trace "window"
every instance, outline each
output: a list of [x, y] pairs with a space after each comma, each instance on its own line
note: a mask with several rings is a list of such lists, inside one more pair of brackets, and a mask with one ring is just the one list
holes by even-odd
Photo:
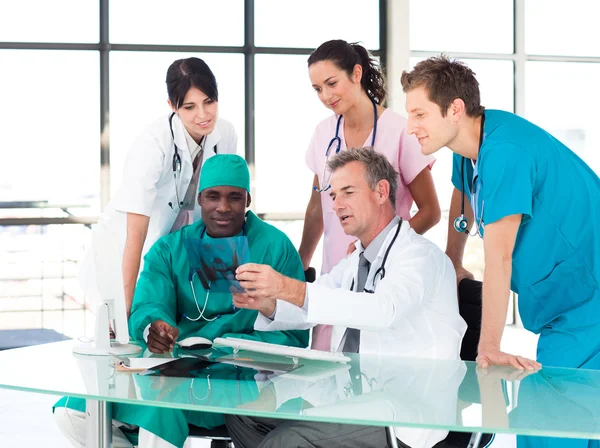
[[[310, 88], [306, 74], [306, 59], [311, 49], [332, 38], [360, 41], [368, 48], [385, 53], [378, 20], [386, 14], [379, 8], [381, 0], [285, 3], [269, 0], [224, 0], [219, 2], [176, 0], [167, 4], [158, 0], [98, 1], [86, 0], [59, 0], [51, 5], [41, 0], [26, 0], [0, 5], [0, 41], [3, 66], [18, 68], [0, 75], [3, 88], [20, 113], [8, 108], [2, 112], [15, 130], [28, 128], [23, 118], [31, 114], [31, 102], [40, 96], [45, 119], [35, 123], [55, 145], [62, 144], [67, 152], [73, 144], [79, 149], [68, 152], [58, 169], [59, 175], [50, 183], [43, 177], [36, 177], [46, 185], [42, 194], [52, 195], [54, 190], [70, 195], [79, 190], [84, 198], [102, 201], [102, 207], [120, 185], [126, 152], [141, 131], [161, 115], [169, 113], [165, 83], [167, 67], [176, 59], [194, 55], [204, 58], [217, 76], [220, 94], [220, 116], [232, 122], [237, 132], [239, 153], [247, 155], [250, 162], [260, 159], [255, 202], [263, 211], [303, 211], [310, 191], [311, 175], [307, 169], [293, 169], [292, 182], [308, 186], [295, 190], [284, 200], [276, 194], [290, 178], [280, 167], [286, 160], [278, 146], [283, 143], [295, 166], [304, 167], [304, 156], [314, 125], [329, 113], [318, 101]], [[110, 190], [106, 171], [100, 169], [100, 132], [109, 137]], [[82, 188], [74, 189], [63, 173], [74, 163], [79, 164]], [[253, 36], [247, 35], [245, 13], [253, 5]], [[0, 179], [0, 188], [9, 190], [15, 176], [14, 170]], [[13, 193], [23, 199], [29, 189], [39, 194], [39, 185], [22, 186]], [[69, 129], [71, 141], [64, 141], [62, 116], [77, 128]], [[3, 172], [8, 172], [15, 156], [5, 152], [1, 164]], [[49, 88], [40, 93], [27, 88], [40, 83], [40, 78]], [[36, 42], [50, 42], [38, 53], [32, 52], [40, 46]], [[19, 135], [15, 134], [6, 141], [15, 146]], [[47, 74], [39, 75], [41, 66], [51, 68]], [[22, 50], [26, 42], [34, 42], [28, 51]], [[281, 92], [289, 96], [285, 104], [281, 102]], [[100, 129], [100, 118], [110, 125]], [[30, 58], [34, 55], [42, 62], [38, 65]], [[167, 51], [165, 46], [173, 46], [173, 52]], [[312, 32], [305, 32], [309, 22]], [[108, 23], [99, 20], [108, 16]]]
[[[332, 114], [320, 101], [310, 85], [307, 63], [309, 53], [299, 55], [256, 54], [255, 61], [256, 190], [255, 204], [258, 212], [292, 213], [299, 217], [303, 215], [311, 193], [311, 186], [314, 175], [305, 164], [305, 156], [316, 125], [322, 120]], [[375, 52], [382, 47], [379, 32], [379, 1], [371, 0], [330, 1], [284, 2], [273, 0], [255, 0], [255, 42], [257, 46], [274, 47], [289, 47], [291, 52], [296, 48], [312, 49], [331, 39], [343, 39], [349, 42], [359, 41], [366, 47]], [[311, 32], [306, 32], [309, 23]]]
[[266, 0], [255, 0], [255, 42], [257, 46], [273, 47], [315, 48], [325, 41], [335, 39], [342, 39], [352, 42], [360, 42], [366, 47], [372, 49], [380, 49], [379, 34], [379, 0], [358, 0], [328, 1], [316, 0], [294, 1]]
[[409, 19], [410, 50], [421, 51], [478, 53], [501, 53], [510, 54], [513, 50], [513, 2], [509, 0], [495, 0], [491, 2], [483, 2], [479, 0], [462, 0], [458, 1], [438, 0], [415, 0], [410, 2]]
[[542, 55], [573, 56], [585, 56], [600, 57], [600, 29], [597, 22], [600, 12], [600, 4], [594, 1], [584, 0], [572, 0], [568, 2], [557, 0], [526, 0], [525, 5], [525, 49], [527, 54]]
[[110, 39], [113, 43], [136, 44], [216, 46], [244, 46], [244, 0], [221, 0], [217, 1], [201, 0], [171, 0], [167, 2], [160, 0], [126, 0], [126, 1], [110, 1]]
[[525, 117], [540, 126], [560, 140], [583, 159], [596, 173], [600, 173], [600, 129], [598, 125], [598, 104], [600, 104], [600, 91], [596, 87], [600, 74], [600, 63], [536, 62], [528, 62], [526, 66], [525, 101]]
[[546, 130], [564, 143], [584, 160], [596, 173], [600, 174], [600, 135], [597, 125], [598, 117], [597, 106], [600, 96], [596, 87], [600, 71], [600, 32], [595, 19], [600, 12], [600, 5], [595, 2], [576, 0], [566, 3], [555, 1], [528, 0], [525, 4], [525, 45], [526, 57], [524, 72], [523, 110], [520, 111], [525, 117]]
[[17, 1], [4, 1], [0, 3], [0, 42], [51, 42], [74, 43], [97, 43], [99, 39], [99, 12], [97, 0], [21, 0]]
[[2, 147], [0, 167], [0, 196], [5, 200], [50, 200], [54, 202], [80, 204], [99, 199], [100, 181], [99, 173], [100, 165], [99, 86], [99, 61], [97, 53], [89, 51], [76, 51], [1, 50], [0, 55], [0, 66], [5, 68], [0, 75], [0, 95], [3, 105], [0, 109], [0, 119], [3, 124]]
[[305, 156], [316, 125], [331, 113], [319, 100], [310, 83], [305, 55], [256, 55], [256, 205], [258, 212], [304, 212], [311, 193], [311, 187], [314, 175], [305, 164]]

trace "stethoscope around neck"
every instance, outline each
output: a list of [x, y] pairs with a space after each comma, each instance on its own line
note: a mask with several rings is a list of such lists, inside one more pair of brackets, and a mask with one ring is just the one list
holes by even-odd
[[[454, 220], [454, 229], [460, 233], [465, 233], [470, 236], [475, 236], [479, 234], [481, 225], [483, 227], [483, 216], [479, 217], [479, 222], [477, 222], [477, 217], [475, 217], [476, 232], [472, 235], [468, 229], [469, 225], [468, 220], [464, 215], [465, 207], [465, 167], [466, 159], [463, 155], [461, 158], [461, 180], [462, 184], [461, 199], [461, 215]], [[482, 113], [481, 118], [478, 151], [480, 151], [483, 142], [484, 134], [485, 113]], [[478, 178], [478, 174], [472, 179], [471, 195], [475, 195], [476, 185]], [[475, 216], [475, 210], [473, 210], [474, 216]]]
[[[328, 191], [331, 187], [329, 183], [331, 176], [331, 172], [325, 181], [327, 173], [327, 163], [332, 149], [335, 145], [335, 154], [339, 153], [341, 149], [341, 139], [339, 135], [339, 132], [343, 115], [339, 115], [336, 126], [335, 136], [331, 139], [325, 152], [325, 163], [322, 180], [320, 188], [314, 185], [313, 190], [319, 192], [319, 193]], [[377, 130], [377, 104], [374, 99], [371, 99], [373, 107], [373, 127], [371, 145], [374, 148]]]
[[[385, 266], [391, 249], [395, 242], [399, 234], [403, 220], [400, 218], [399, 222], [396, 229], [395, 233], [390, 243], [387, 248], [383, 258], [381, 266], [378, 268], [373, 277], [373, 290], [364, 289], [363, 292], [373, 294], [375, 291], [375, 286], [377, 277], [379, 276], [379, 282], [385, 278], [386, 272]], [[355, 279], [353, 279], [350, 288], [353, 292], [355, 284]]]
[[[215, 320], [220, 317], [220, 314], [211, 319], [204, 317], [205, 310], [210, 297], [210, 290], [211, 284], [209, 283], [205, 286], [206, 290], [206, 294], [204, 306], [201, 311], [200, 309], [194, 285], [194, 276], [198, 276], [196, 269], [192, 268], [190, 271], [188, 279], [191, 289], [194, 300], [199, 314], [198, 317], [194, 318], [187, 316], [187, 314], [183, 314], [183, 316], [190, 321], [195, 322], [201, 319], [205, 321], [210, 322]], [[201, 241], [206, 234], [206, 227], [203, 227], [201, 234], [200, 239]], [[247, 237], [246, 232], [245, 221], [242, 227], [242, 235]], [[232, 303], [232, 309], [235, 310], [235, 307]]]
[[[180, 199], [177, 184], [177, 175], [181, 175], [182, 163], [181, 158], [177, 144], [175, 142], [174, 133], [172, 123], [173, 117], [177, 114], [174, 112], [172, 112], [169, 118], [169, 125], [170, 131], [173, 141], [174, 148], [174, 152], [172, 162], [172, 167], [176, 199], [176, 205], [181, 209], [183, 203]], [[217, 144], [213, 148], [214, 154], [217, 154]], [[168, 202], [168, 205], [173, 209], [174, 207], [172, 202]]]

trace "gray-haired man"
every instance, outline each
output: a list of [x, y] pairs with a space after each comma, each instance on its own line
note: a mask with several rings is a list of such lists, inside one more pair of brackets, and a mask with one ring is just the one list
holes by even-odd
[[[412, 230], [408, 223], [396, 217], [394, 200], [397, 175], [386, 158], [372, 149], [360, 148], [340, 152], [327, 164], [332, 173], [330, 194], [333, 200], [333, 206], [345, 233], [357, 237], [356, 250], [315, 283], [307, 284], [284, 276], [265, 265], [249, 264], [239, 267], [236, 276], [248, 293], [233, 296], [236, 307], [260, 310], [255, 326], [256, 330], [270, 331], [295, 328], [309, 328], [317, 324], [333, 325], [330, 350], [337, 351], [384, 355], [448, 359], [459, 359], [460, 345], [466, 326], [458, 312], [455, 271], [450, 261], [438, 247]], [[385, 428], [351, 425], [282, 421], [230, 415], [225, 421], [237, 447], [264, 447], [299, 446], [301, 442], [308, 446], [380, 447], [386, 445]], [[395, 432], [401, 446], [416, 448], [429, 448], [447, 436], [445, 431], [423, 430], [397, 427]]]

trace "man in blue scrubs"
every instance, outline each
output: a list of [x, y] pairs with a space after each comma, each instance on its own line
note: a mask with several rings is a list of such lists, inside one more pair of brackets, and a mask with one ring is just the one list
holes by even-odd
[[[431, 154], [446, 146], [454, 152], [452, 181], [455, 187], [450, 208], [447, 254], [455, 266], [459, 280], [473, 276], [461, 266], [467, 234], [471, 229], [484, 238], [485, 266], [483, 285], [483, 320], [477, 361], [481, 368], [496, 364], [511, 365], [520, 369], [537, 370], [541, 365], [595, 369], [600, 368], [600, 179], [576, 154], [547, 132], [517, 115], [497, 110], [484, 110], [480, 103], [479, 87], [473, 72], [464, 64], [441, 56], [427, 59], [416, 65], [412, 71], [403, 73], [401, 81], [405, 93], [409, 133], [417, 135], [424, 154]], [[525, 328], [540, 335], [537, 352], [537, 362], [502, 352], [500, 346], [511, 289], [519, 294], [519, 310]], [[599, 447], [598, 441], [520, 437], [518, 446]]]

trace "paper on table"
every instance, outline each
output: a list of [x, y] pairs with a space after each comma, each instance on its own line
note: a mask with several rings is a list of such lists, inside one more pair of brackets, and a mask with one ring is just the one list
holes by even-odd
[[117, 370], [122, 371], [137, 372], [146, 370], [171, 361], [176, 358], [154, 358], [129, 358], [129, 366], [125, 365], [122, 361], [115, 365]]

